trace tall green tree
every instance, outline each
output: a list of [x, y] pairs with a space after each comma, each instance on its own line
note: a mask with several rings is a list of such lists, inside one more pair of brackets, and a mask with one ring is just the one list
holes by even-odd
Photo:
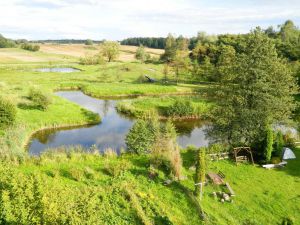
[[106, 41], [101, 44], [101, 54], [108, 59], [108, 62], [110, 62], [114, 60], [119, 56], [120, 50], [120, 44], [118, 42], [110, 41]]
[[266, 127], [279, 121], [283, 121], [289, 119], [291, 112], [294, 108], [293, 95], [296, 91], [294, 78], [283, 60], [278, 57], [273, 41], [258, 28], [248, 35], [245, 41], [245, 51], [237, 55], [232, 63], [227, 65], [228, 69], [224, 70], [220, 84], [215, 88], [213, 93], [217, 102], [217, 107], [212, 113], [212, 121], [214, 125], [209, 134], [232, 145], [250, 145], [254, 143], [263, 141], [266, 133]]

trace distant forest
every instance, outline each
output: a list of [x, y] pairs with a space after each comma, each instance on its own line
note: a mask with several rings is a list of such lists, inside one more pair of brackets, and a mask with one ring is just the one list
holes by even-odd
[[[32, 41], [30, 42], [39, 43], [49, 43], [66, 44], [84, 44], [86, 43], [88, 39], [67, 39], [53, 40], [50, 39], [46, 40], [40, 40]], [[101, 40], [102, 41], [97, 40], [92, 40], [92, 43], [98, 44], [104, 42]]]

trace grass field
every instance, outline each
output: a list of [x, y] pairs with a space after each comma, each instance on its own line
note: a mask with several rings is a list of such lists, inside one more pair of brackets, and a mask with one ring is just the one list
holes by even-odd
[[[159, 82], [152, 84], [142, 83], [141, 78], [146, 74], [160, 81], [163, 77], [161, 64], [142, 64], [133, 60], [136, 47], [122, 46], [122, 52], [119, 61], [99, 66], [85, 66], [77, 64], [79, 57], [89, 53], [97, 52], [98, 46], [88, 47], [81, 45], [42, 45], [40, 52], [30, 52], [19, 49], [0, 49], [0, 95], [12, 100], [17, 106], [17, 123], [7, 130], [0, 132], [0, 153], [3, 159], [8, 159], [9, 163], [1, 162], [0, 167], [1, 176], [0, 181], [1, 191], [12, 191], [11, 196], [18, 193], [30, 202], [34, 198], [27, 189], [36, 176], [40, 185], [42, 206], [49, 209], [49, 214], [44, 216], [55, 224], [71, 220], [83, 212], [85, 221], [95, 224], [100, 221], [104, 224], [169, 224], [198, 224], [250, 224], [265, 225], [282, 224], [283, 218], [288, 218], [300, 225], [300, 149], [295, 150], [297, 160], [290, 160], [285, 168], [273, 170], [266, 170], [256, 165], [236, 165], [230, 161], [210, 162], [209, 170], [215, 172], [222, 171], [236, 194], [233, 203], [222, 203], [211, 195], [213, 191], [223, 190], [223, 188], [211, 185], [205, 186], [204, 198], [200, 204], [206, 215], [205, 223], [200, 220], [198, 203], [191, 198], [194, 187], [193, 175], [194, 171], [190, 169], [194, 164], [194, 150], [183, 150], [181, 154], [183, 159], [183, 173], [186, 179], [180, 182], [174, 182], [168, 186], [163, 185], [163, 181], [168, 178], [162, 171], [154, 181], [148, 178], [149, 157], [125, 154], [120, 157], [107, 157], [92, 153], [60, 152], [46, 154], [40, 157], [28, 157], [24, 147], [33, 132], [48, 127], [53, 127], [79, 125], [99, 122], [101, 118], [75, 104], [54, 95], [53, 91], [60, 90], [79, 89], [89, 95], [97, 97], [117, 97], [139, 95], [145, 96], [125, 102], [131, 108], [133, 113], [142, 114], [153, 108], [163, 115], [164, 109], [172, 104], [179, 97], [167, 96], [171, 94], [201, 94], [206, 85], [179, 83], [170, 83], [166, 85]], [[28, 97], [28, 89], [35, 86], [52, 93], [53, 101], [48, 110], [42, 111], [33, 106]], [[81, 70], [74, 73], [42, 73], [34, 70], [42, 67], [73, 67]], [[209, 104], [204, 98], [180, 96], [185, 99], [189, 98], [194, 106], [199, 107], [199, 114], [205, 113]], [[10, 199], [16, 206], [35, 211], [26, 202], [15, 198]], [[162, 50], [146, 49], [152, 54], [158, 57]], [[20, 210], [14, 210], [15, 213], [26, 213]], [[5, 197], [7, 192], [2, 192], [1, 197]], [[98, 213], [84, 214], [84, 213], [93, 211]], [[74, 220], [75, 225], [79, 221]], [[171, 73], [170, 79], [174, 78]]]

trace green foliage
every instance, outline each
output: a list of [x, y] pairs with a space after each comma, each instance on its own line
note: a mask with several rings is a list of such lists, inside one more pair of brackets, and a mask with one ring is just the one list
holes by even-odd
[[266, 131], [266, 141], [265, 150], [264, 154], [267, 162], [269, 162], [271, 160], [273, 148], [273, 131], [269, 126]]
[[283, 137], [283, 136], [282, 132], [278, 131], [275, 137], [274, 150], [274, 155], [280, 157], [282, 155], [282, 151], [285, 144]]
[[0, 129], [3, 129], [9, 126], [14, 124], [15, 123], [17, 111], [15, 106], [12, 102], [1, 97], [0, 98]]
[[85, 41], [85, 45], [93, 45], [93, 41], [90, 39], [88, 39]]
[[110, 62], [114, 60], [119, 56], [120, 52], [119, 47], [120, 49], [120, 46], [118, 42], [109, 41], [105, 41], [100, 45], [101, 47], [101, 54], [105, 57], [107, 58], [108, 62]]
[[84, 57], [80, 57], [79, 62], [79, 64], [84, 65], [96, 65], [100, 64], [101, 65], [105, 63], [105, 61], [102, 55], [101, 54], [98, 54], [94, 55], [87, 55]]
[[34, 103], [36, 107], [40, 108], [42, 110], [47, 110], [49, 106], [52, 102], [52, 98], [51, 95], [45, 92], [40, 89], [33, 87], [31, 88], [30, 89], [28, 95], [29, 99]]
[[293, 96], [295, 92], [295, 81], [286, 65], [277, 55], [273, 41], [264, 34], [260, 29], [256, 29], [247, 36], [245, 52], [236, 56], [231, 66], [227, 64], [227, 68], [222, 76], [221, 84], [214, 88], [213, 97], [217, 102], [217, 106], [213, 112], [211, 118], [214, 125], [210, 133], [213, 136], [233, 145], [251, 145], [258, 142], [262, 142], [264, 138], [265, 127], [278, 121], [283, 121], [289, 118], [294, 107]]
[[144, 120], [139, 119], [141, 120], [137, 120], [127, 135], [125, 140], [127, 147], [128, 151], [133, 153], [140, 154], [149, 153], [150, 150], [153, 143], [155, 139], [155, 135], [149, 128], [149, 122]]
[[[206, 151], [207, 151], [206, 147], [200, 147], [197, 153], [196, 166], [196, 171], [194, 179], [195, 184], [199, 183], [203, 183], [203, 187], [204, 185], [206, 173]], [[196, 185], [195, 188], [194, 194], [199, 197], [200, 193], [200, 185]]]
[[194, 108], [190, 101], [186, 100], [183, 100], [179, 99], [175, 101], [173, 105], [168, 108], [166, 113], [168, 117], [169, 116], [174, 117], [192, 116], [194, 113]]
[[112, 161], [114, 160], [107, 160], [104, 167], [106, 172], [110, 175], [114, 177], [120, 176], [122, 175], [132, 167], [132, 165], [126, 160]]
[[34, 52], [39, 51], [40, 47], [39, 45], [35, 45], [28, 43], [23, 43], [22, 45], [21, 43], [21, 48], [25, 50], [32, 51]]
[[14, 41], [11, 40], [4, 37], [0, 34], [0, 48], [11, 48], [16, 46], [14, 45], [16, 45]]
[[135, 58], [139, 60], [143, 63], [148, 60], [150, 59], [150, 54], [148, 53], [146, 53], [144, 46], [142, 46], [142, 45], [138, 47], [136, 51]]

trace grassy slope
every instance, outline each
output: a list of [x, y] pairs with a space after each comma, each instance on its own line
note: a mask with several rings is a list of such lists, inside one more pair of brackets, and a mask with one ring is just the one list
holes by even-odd
[[[31, 160], [16, 168], [22, 173], [29, 174], [35, 173], [45, 175], [50, 182], [54, 182], [70, 188], [100, 187], [106, 191], [107, 198], [124, 198], [124, 192], [118, 192], [112, 197], [110, 191], [117, 187], [128, 187], [136, 195], [144, 213], [149, 220], [154, 220], [156, 216], [167, 216], [175, 224], [201, 224], [199, 214], [196, 210], [194, 205], [186, 193], [186, 188], [190, 193], [194, 190], [193, 173], [189, 168], [194, 162], [193, 151], [182, 151], [184, 166], [183, 173], [187, 176], [187, 180], [167, 186], [162, 184], [167, 177], [162, 173], [153, 181], [149, 180], [147, 170], [148, 160], [147, 156], [124, 155], [119, 158], [107, 158], [95, 155], [81, 155], [71, 154], [68, 158], [63, 154], [45, 157], [41, 160]], [[283, 218], [290, 218], [295, 222], [300, 221], [300, 197], [300, 173], [298, 168], [300, 161], [300, 148], [295, 151], [297, 160], [290, 160], [286, 168], [275, 170], [266, 170], [261, 167], [249, 165], [236, 165], [230, 161], [210, 162], [209, 170], [215, 172], [221, 171], [226, 174], [226, 179], [236, 193], [233, 203], [223, 203], [213, 198], [212, 193], [223, 188], [210, 184], [204, 188], [204, 196], [201, 204], [206, 216], [206, 224], [237, 224], [250, 224], [265, 225], [281, 223]], [[123, 160], [127, 161], [127, 168], [122, 175], [111, 176], [105, 170], [107, 162], [118, 164]], [[113, 202], [109, 214], [112, 218], [119, 219], [119, 202]], [[88, 178], [83, 174], [87, 167], [94, 172], [93, 178]], [[123, 219], [134, 216], [127, 211], [123, 209]], [[136, 208], [129, 201], [125, 207]], [[126, 223], [120, 219], [119, 224]]]

